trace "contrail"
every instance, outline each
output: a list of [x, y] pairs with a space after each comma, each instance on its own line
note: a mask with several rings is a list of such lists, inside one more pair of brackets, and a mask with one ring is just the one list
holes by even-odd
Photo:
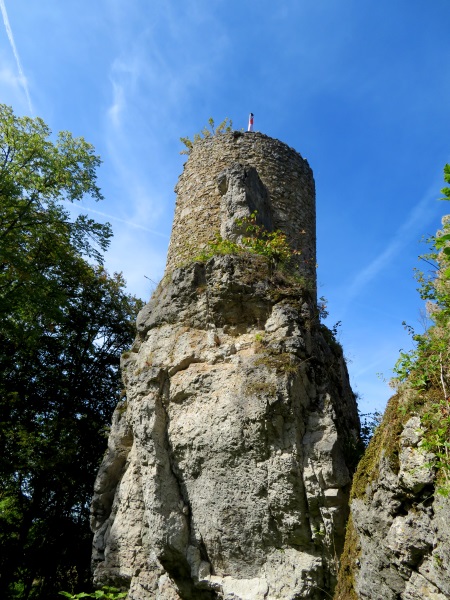
[[374, 259], [356, 275], [353, 281], [349, 286], [347, 290], [347, 304], [356, 297], [365, 286], [378, 275], [393, 258], [405, 244], [405, 240], [408, 240], [411, 234], [415, 229], [419, 222], [423, 222], [430, 209], [431, 201], [436, 199], [436, 191], [440, 187], [437, 179], [418, 203], [411, 211], [407, 219], [401, 226], [390, 242], [382, 253]]
[[129, 221], [123, 219], [100, 211], [90, 208], [84, 206], [80, 206], [71, 203], [71, 207], [81, 211], [85, 211], [93, 213], [107, 218], [113, 220], [118, 221], [127, 225], [128, 226], [140, 229], [157, 236], [165, 239], [169, 239], [169, 236], [160, 232], [150, 229], [140, 224]]
[[9, 21], [4, 0], [0, 0], [0, 9], [2, 13], [3, 19], [4, 24], [9, 41], [15, 58], [17, 67], [19, 74], [19, 78], [25, 92], [27, 100], [30, 113], [33, 115], [33, 109], [29, 92], [28, 87], [27, 81], [23, 71], [20, 59], [15, 43], [14, 38], [11, 27]]

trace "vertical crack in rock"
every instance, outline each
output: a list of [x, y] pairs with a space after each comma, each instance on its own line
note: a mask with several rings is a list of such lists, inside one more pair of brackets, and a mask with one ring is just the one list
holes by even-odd
[[112, 538], [111, 531], [117, 511], [117, 502], [114, 503], [117, 488], [126, 470], [126, 465], [133, 442], [132, 430], [124, 417], [124, 405], [120, 404], [116, 409], [113, 418], [111, 432], [108, 442], [108, 447], [94, 486], [94, 497], [91, 508], [91, 527], [94, 533], [92, 562], [97, 571], [98, 582], [102, 580], [101, 566], [105, 558], [105, 552], [107, 541]]
[[[187, 536], [188, 542], [182, 553], [178, 550], [158, 557], [161, 564], [175, 583], [182, 598], [204, 600], [212, 600], [218, 597], [213, 590], [203, 590], [195, 587], [194, 581], [197, 577], [202, 559], [205, 564], [203, 570], [208, 563], [206, 549], [202, 541], [197, 548], [192, 535], [190, 503], [185, 483], [175, 459], [168, 432], [169, 428], [170, 417], [166, 407], [170, 401], [170, 378], [166, 372], [161, 385], [161, 406], [165, 415], [166, 450], [171, 472], [178, 488], [179, 500], [178, 507], [185, 518], [188, 532]], [[183, 369], [178, 369], [172, 373], [176, 373]]]

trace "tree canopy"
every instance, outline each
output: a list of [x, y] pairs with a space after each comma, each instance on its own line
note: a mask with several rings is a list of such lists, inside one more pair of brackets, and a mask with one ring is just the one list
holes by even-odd
[[77, 201], [87, 196], [101, 201], [102, 196], [96, 182], [96, 171], [101, 161], [87, 141], [62, 131], [53, 142], [50, 130], [40, 118], [16, 117], [11, 108], [0, 104], [0, 348], [0, 598], [57, 598], [59, 589], [88, 589], [91, 538], [88, 525], [90, 499], [96, 472], [106, 445], [105, 432], [120, 394], [119, 356], [132, 342], [135, 317], [142, 303], [125, 292], [125, 282], [120, 274], [109, 276], [102, 264], [102, 254], [108, 246], [111, 235], [110, 226], [99, 224], [83, 215], [73, 220], [63, 203]]

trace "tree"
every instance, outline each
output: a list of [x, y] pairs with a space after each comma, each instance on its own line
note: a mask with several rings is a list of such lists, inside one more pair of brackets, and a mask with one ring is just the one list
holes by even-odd
[[9, 107], [0, 104], [0, 349], [0, 584], [0, 598], [58, 598], [57, 591], [88, 589], [90, 582], [90, 555], [89, 506], [95, 475], [106, 444], [105, 432], [120, 394], [118, 363], [121, 352], [129, 346], [133, 336], [135, 316], [142, 303], [125, 293], [122, 275], [109, 276], [102, 265], [102, 252], [107, 248], [111, 233], [109, 226], [100, 225], [82, 215], [73, 221], [61, 203], [77, 201], [87, 195], [99, 200], [103, 198], [96, 184], [96, 169], [101, 163], [90, 144], [63, 131], [52, 143], [51, 133], [41, 119], [17, 118]]
[[[101, 201], [102, 196], [96, 184], [96, 169], [100, 163], [99, 157], [94, 154], [93, 147], [81, 138], [73, 138], [69, 132], [61, 132], [54, 144], [49, 140], [51, 132], [41, 119], [19, 118], [14, 115], [11, 108], [0, 104], [0, 313], [7, 314], [24, 301], [40, 307], [50, 301], [58, 307], [63, 294], [58, 282], [59, 273], [68, 268], [74, 252], [79, 256], [83, 255], [101, 262], [101, 252], [107, 248], [111, 233], [109, 225], [101, 225], [81, 214], [73, 223], [60, 201], [74, 202], [87, 195]], [[32, 297], [27, 293], [33, 289]]]

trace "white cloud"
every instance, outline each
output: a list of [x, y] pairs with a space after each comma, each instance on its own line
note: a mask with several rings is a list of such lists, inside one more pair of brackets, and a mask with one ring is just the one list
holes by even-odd
[[12, 69], [8, 67], [3, 65], [0, 69], [0, 85], [10, 88], [16, 92], [18, 91], [21, 86], [21, 81], [18, 75]]
[[27, 100], [29, 110], [31, 115], [34, 113], [33, 109], [27, 81], [22, 66], [19, 54], [17, 49], [12, 31], [10, 24], [4, 0], [0, 0], [0, 10], [2, 14], [4, 24], [10, 45], [13, 52], [16, 63], [17, 68], [19, 75], [19, 80], [22, 87], [25, 93]]
[[112, 81], [113, 93], [113, 101], [107, 112], [108, 117], [112, 124], [116, 129], [120, 129], [121, 120], [121, 116], [125, 105], [124, 92], [123, 86], [116, 81]]
[[113, 62], [111, 66], [109, 79], [112, 87], [112, 102], [107, 111], [107, 115], [110, 122], [116, 131], [120, 131], [123, 125], [123, 118], [126, 114], [129, 99], [132, 97], [136, 87], [136, 82], [138, 79], [143, 67], [142, 61], [133, 54], [129, 57], [123, 58], [116, 58]]
[[[150, 121], [156, 119], [160, 128], [164, 120], [159, 110], [150, 108], [145, 116], [141, 112], [143, 100], [141, 85], [145, 87], [146, 60], [144, 50], [138, 46], [127, 55], [114, 60], [111, 66], [109, 79], [111, 84], [112, 100], [107, 110], [104, 125], [105, 144], [108, 155], [108, 163], [113, 169], [115, 200], [119, 201], [117, 208], [131, 216], [130, 221], [137, 223], [157, 223], [166, 210], [168, 193], [166, 189], [162, 191], [159, 175], [164, 164], [161, 149], [163, 142], [159, 133], [155, 131]], [[155, 102], [161, 102], [161, 97], [155, 92]], [[152, 228], [144, 227], [154, 234], [156, 227]], [[145, 95], [145, 106], [148, 107], [148, 97]], [[165, 234], [156, 234], [167, 239]]]

